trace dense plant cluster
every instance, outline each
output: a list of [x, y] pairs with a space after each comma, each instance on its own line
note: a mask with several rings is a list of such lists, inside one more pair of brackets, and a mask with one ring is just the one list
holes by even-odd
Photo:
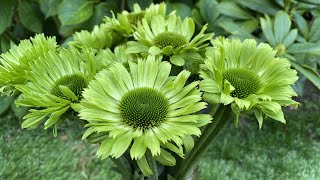
[[[15, 104], [29, 110], [23, 118], [22, 128], [33, 129], [44, 123], [44, 129], [52, 128], [55, 136], [60, 124], [69, 119], [76, 119], [85, 123], [86, 130], [82, 138], [99, 145], [97, 155], [102, 158], [111, 157], [116, 164], [119, 172], [128, 179], [150, 176], [157, 178], [169, 177], [178, 179], [190, 177], [209, 146], [208, 145], [231, 119], [238, 125], [239, 115], [252, 111], [261, 129], [264, 119], [269, 118], [286, 123], [281, 106], [299, 105], [292, 98], [301, 85], [296, 83], [298, 79], [297, 71], [320, 88], [318, 69], [319, 64], [320, 30], [315, 27], [320, 23], [320, 19], [316, 18], [317, 8], [316, 2], [281, 1], [217, 1], [201, 0], [196, 2], [195, 7], [191, 10], [192, 1], [183, 4], [178, 2], [154, 4], [145, 0], [141, 5], [122, 0], [120, 4], [109, 2], [65, 1], [39, 1], [35, 3], [27, 1], [18, 1], [18, 18], [25, 28], [32, 32], [43, 32], [41, 19], [35, 20], [40, 16], [25, 11], [38, 8], [59, 29], [60, 35], [52, 36], [38, 34], [15, 45], [8, 45], [7, 41], [16, 40], [10, 38], [20, 22], [10, 26], [15, 4], [6, 1], [2, 2], [7, 11], [6, 21], [2, 26], [0, 79], [1, 95], [10, 97], [9, 104], [16, 98]], [[28, 27], [33, 20], [41, 25]], [[303, 17], [308, 13], [312, 16], [311, 20]], [[127, 4], [131, 11], [123, 10]], [[74, 31], [83, 28], [91, 30]], [[110, 10], [114, 11], [104, 18]]]

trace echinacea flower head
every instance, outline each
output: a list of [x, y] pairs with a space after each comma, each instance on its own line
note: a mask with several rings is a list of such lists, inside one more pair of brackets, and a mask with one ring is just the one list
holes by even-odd
[[[139, 167], [145, 166], [145, 155], [146, 151], [150, 151], [157, 161], [163, 164], [171, 166], [175, 164], [175, 158], [167, 151], [172, 151], [183, 157], [183, 146], [189, 151], [193, 146], [193, 140], [191, 135], [199, 136], [201, 133], [199, 127], [205, 125], [211, 121], [211, 116], [207, 114], [197, 114], [197, 112], [205, 108], [207, 103], [201, 102], [201, 93], [197, 87], [198, 82], [193, 82], [185, 86], [186, 81], [191, 73], [185, 70], [176, 76], [169, 76], [171, 69], [170, 63], [164, 61], [162, 62], [153, 56], [148, 56], [148, 59], [140, 59], [136, 62], [129, 62], [129, 67], [128, 71], [121, 63], [114, 63], [109, 69], [100, 71], [90, 83], [83, 93], [83, 98], [81, 102], [81, 109], [79, 113], [80, 118], [88, 121], [87, 127], [89, 127], [82, 138], [85, 138], [94, 133], [98, 133], [107, 132], [109, 135], [101, 144], [97, 153], [100, 157], [105, 158], [109, 156], [116, 158], [120, 157], [125, 151], [130, 150], [130, 154], [132, 158], [137, 160]], [[148, 174], [145, 170], [144, 174]]]
[[275, 57], [276, 53], [268, 44], [261, 43], [257, 46], [256, 40], [249, 39], [242, 42], [237, 39], [227, 39], [219, 38], [212, 41], [214, 47], [207, 49], [205, 64], [202, 68], [200, 75], [203, 79], [200, 83], [200, 89], [204, 92], [203, 99], [212, 104], [221, 103], [225, 105], [231, 104], [231, 108], [236, 115], [236, 124], [241, 111], [253, 110], [258, 121], [260, 129], [262, 127], [264, 116], [269, 117], [284, 123], [286, 122], [281, 106], [298, 105], [291, 97], [297, 95], [291, 86], [298, 78], [296, 71], [290, 68], [290, 62], [286, 59]]
[[129, 12], [124, 10], [122, 13], [118, 13], [116, 18], [113, 14], [113, 18], [106, 17], [104, 21], [107, 24], [113, 29], [119, 33], [124, 37], [130, 37], [133, 35], [134, 29], [137, 26], [138, 22], [142, 20], [142, 19], [146, 19], [147, 22], [150, 22], [152, 17], [157, 15], [165, 17], [166, 15], [166, 5], [165, 3], [155, 4], [152, 3], [149, 7], [144, 10], [142, 10], [140, 6], [138, 4], [134, 4], [133, 7], [133, 12]]
[[[195, 26], [194, 21], [190, 18], [186, 18], [182, 21], [179, 16], [174, 15], [170, 15], [167, 19], [162, 16], [153, 16], [151, 22], [149, 23], [144, 19], [140, 22], [138, 24], [136, 32], [134, 33], [134, 37], [136, 41], [132, 41], [128, 42], [128, 46], [127, 53], [140, 53], [165, 56], [169, 57], [171, 63], [178, 66], [182, 66], [185, 65], [186, 69], [192, 71], [192, 67], [198, 63], [203, 62], [203, 58], [199, 53], [199, 51], [205, 48], [208, 44], [204, 42], [209, 40], [213, 37], [213, 33], [203, 34], [207, 27], [206, 24], [202, 29], [199, 34], [195, 35]], [[198, 68], [195, 69], [198, 71]]]
[[72, 50], [61, 49], [59, 52], [49, 52], [37, 61], [30, 63], [31, 71], [27, 74], [30, 81], [23, 85], [16, 85], [16, 88], [22, 93], [16, 102], [17, 105], [31, 107], [30, 111], [24, 118], [22, 125], [23, 128], [35, 128], [46, 119], [43, 127], [46, 129], [59, 122], [61, 116], [71, 108], [77, 111], [77, 106], [82, 97], [82, 90], [87, 86], [89, 82], [94, 76], [95, 65], [93, 53], [89, 51], [80, 53], [74, 49]]
[[3, 54], [1, 54], [0, 59], [0, 85], [2, 86], [0, 91], [5, 94], [10, 95], [15, 92], [14, 86], [18, 84], [23, 84], [27, 82], [26, 74], [30, 69], [30, 63], [37, 60], [40, 56], [41, 57], [48, 52], [52, 51], [56, 51], [57, 47], [56, 41], [54, 37], [46, 37], [42, 34], [39, 34], [34, 37], [31, 37], [30, 40], [22, 40], [19, 45], [12, 48], [7, 52]]
[[94, 26], [94, 29], [90, 32], [86, 30], [83, 30], [79, 32], [76, 32], [73, 36], [74, 40], [69, 42], [68, 45], [80, 48], [86, 47], [87, 48], [100, 49], [109, 48], [121, 41], [121, 36], [107, 24], [106, 23], [102, 23], [102, 24]]

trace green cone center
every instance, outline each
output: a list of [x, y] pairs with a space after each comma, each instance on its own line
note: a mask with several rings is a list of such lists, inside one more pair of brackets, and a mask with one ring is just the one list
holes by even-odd
[[131, 25], [133, 26], [137, 26], [138, 22], [142, 20], [144, 18], [145, 14], [145, 12], [141, 12], [137, 13], [131, 13], [127, 15], [128, 20]]
[[121, 115], [125, 124], [134, 128], [138, 128], [143, 130], [147, 130], [153, 127], [157, 126], [162, 122], [163, 122], [167, 114], [168, 110], [169, 103], [165, 96], [156, 90], [149, 88], [137, 88], [139, 89], [132, 90], [125, 94], [122, 98], [120, 104]]
[[82, 74], [78, 73], [80, 74], [76, 74], [66, 75], [62, 77], [55, 81], [54, 85], [51, 90], [51, 94], [52, 94], [58, 97], [68, 100], [73, 101], [70, 97], [64, 95], [61, 91], [59, 87], [60, 85], [68, 87], [78, 98], [80, 100], [82, 97], [82, 92], [85, 87], [87, 87], [88, 83], [86, 77]]
[[241, 98], [239, 99], [245, 98], [252, 94], [257, 92], [259, 90], [260, 86], [260, 80], [258, 75], [254, 72], [248, 69], [242, 68], [238, 68], [240, 69], [229, 69], [223, 72], [223, 83], [225, 79], [228, 80], [235, 89], [232, 93], [231, 91], [231, 96], [234, 97]]
[[185, 37], [179, 34], [171, 32], [161, 32], [163, 33], [159, 33], [153, 40], [155, 45], [161, 49], [168, 46], [172, 46], [173, 50], [177, 49], [177, 48], [181, 47], [187, 43]]

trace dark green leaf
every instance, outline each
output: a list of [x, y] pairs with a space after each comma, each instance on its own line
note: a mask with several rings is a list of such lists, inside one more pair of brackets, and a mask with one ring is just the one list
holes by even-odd
[[240, 7], [233, 1], [225, 1], [227, 2], [223, 2], [219, 3], [218, 8], [220, 13], [225, 15], [230, 16], [236, 19], [248, 19], [252, 18], [252, 16]]
[[63, 26], [64, 25], [73, 25], [78, 24], [87, 20], [92, 16], [93, 12], [93, 2], [86, 0], [64, 0], [60, 5], [58, 11], [58, 16]]
[[20, 106], [22, 107], [18, 107], [14, 104], [16, 103], [12, 103], [11, 105], [11, 109], [16, 117], [20, 120], [22, 120], [23, 116], [27, 114], [29, 108], [28, 107]]
[[317, 17], [312, 24], [311, 29], [310, 27], [310, 32], [309, 36], [310, 38], [310, 42], [315, 42], [319, 40], [320, 38], [320, 17]]
[[36, 12], [32, 5], [32, 3], [24, 0], [23, 1], [19, 1], [19, 5], [18, 9], [19, 17], [24, 27], [33, 32], [38, 33], [42, 32], [42, 24], [41, 19]]
[[4, 113], [10, 106], [13, 102], [14, 100], [14, 98], [10, 96], [1, 96], [0, 99], [0, 115]]
[[246, 31], [246, 30], [235, 23], [231, 21], [222, 21], [218, 23], [219, 26], [230, 33], [230, 34], [243, 37], [250, 38], [254, 38], [256, 37], [252, 36], [250, 32]]
[[199, 5], [200, 13], [204, 20], [209, 23], [216, 20], [220, 14], [218, 10], [218, 2], [217, 4], [216, 0], [200, 0], [199, 3]]
[[4, 53], [10, 49], [10, 41], [8, 41], [8, 40], [4, 38], [0, 38], [1, 46], [1, 48], [0, 53]]
[[308, 36], [309, 30], [307, 21], [299, 14], [297, 13], [294, 14], [295, 22], [296, 23], [298, 28], [302, 34], [305, 38], [308, 38], [309, 34]]
[[312, 43], [296, 43], [292, 45], [288, 48], [287, 52], [293, 54], [305, 53], [315, 55], [319, 55], [320, 57], [320, 44]]
[[40, 7], [41, 11], [45, 14], [46, 19], [47, 18], [51, 16], [57, 15], [58, 9], [59, 6], [62, 1], [63, 0], [39, 0]]
[[150, 4], [154, 1], [150, 0], [127, 0], [127, 4], [128, 4], [130, 10], [133, 10], [133, 6], [135, 3], [140, 4], [138, 5], [142, 8], [140, 9], [145, 9], [150, 6]]
[[320, 0], [300, 0], [301, 2], [308, 3], [316, 5], [320, 5]]
[[239, 3], [245, 6], [254, 11], [257, 11], [264, 14], [264, 13], [272, 15], [276, 14], [276, 13], [278, 10], [277, 6], [273, 3], [267, 0], [238, 0]]
[[188, 6], [182, 3], [167, 3], [167, 13], [171, 13], [170, 12], [175, 10], [177, 15], [181, 17], [181, 19], [184, 19], [186, 17], [191, 17], [192, 11], [191, 13], [191, 8]]
[[298, 71], [300, 72], [308, 79], [319, 89], [320, 89], [320, 79], [319, 74], [312, 69], [294, 62], [291, 62], [292, 66]]
[[10, 26], [12, 17], [14, 13], [14, 7], [15, 1], [13, 0], [1, 0], [0, 3], [0, 8], [1, 6], [0, 13], [0, 36], [6, 29], [6, 28]]
[[291, 21], [289, 16], [286, 12], [282, 11], [278, 11], [275, 17], [274, 24], [274, 33], [276, 44], [280, 44], [284, 39], [289, 32], [291, 25]]

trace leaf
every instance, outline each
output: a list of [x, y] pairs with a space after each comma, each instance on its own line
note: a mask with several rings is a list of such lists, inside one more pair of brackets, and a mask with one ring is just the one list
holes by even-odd
[[17, 117], [17, 119], [21, 120], [23, 119], [23, 115], [24, 117], [27, 113], [29, 108], [24, 106], [17, 107], [14, 102], [13, 104], [12, 102], [11, 107], [11, 109], [16, 117]]
[[58, 8], [60, 4], [63, 1], [61, 0], [39, 0], [39, 3], [41, 11], [45, 14], [45, 18], [46, 18], [57, 15], [58, 11]]
[[1, 44], [0, 48], [1, 46], [0, 53], [4, 53], [10, 49], [10, 41], [8, 41], [8, 40], [4, 38], [0, 38], [0, 44]]
[[235, 2], [227, 1], [228, 2], [223, 2], [219, 3], [218, 8], [218, 9], [220, 13], [225, 15], [230, 16], [236, 19], [248, 19], [252, 18], [252, 16], [244, 10], [238, 6]]
[[199, 3], [199, 5], [200, 13], [204, 20], [209, 23], [210, 22], [215, 21], [218, 17], [220, 13], [219, 14], [218, 7], [218, 2], [217, 4], [216, 0], [200, 0]]
[[278, 10], [277, 6], [271, 2], [266, 0], [238, 0], [239, 3], [244, 6], [249, 8], [250, 9], [254, 11], [260, 12], [260, 13], [264, 14], [275, 15]]
[[10, 96], [1, 96], [0, 99], [0, 115], [2, 114], [10, 107], [14, 100], [14, 98]]
[[282, 43], [282, 42], [285, 37], [289, 32], [291, 25], [291, 21], [289, 16], [286, 12], [282, 11], [278, 11], [275, 18], [274, 23], [274, 35], [276, 43], [278, 44]]
[[0, 36], [6, 29], [6, 28], [10, 26], [11, 24], [11, 20], [14, 13], [14, 7], [15, 1], [11, 0], [1, 0], [0, 3], [1, 10], [0, 17]]
[[183, 19], [187, 17], [191, 17], [192, 16], [192, 12], [190, 7], [187, 5], [183, 3], [167, 3], [167, 13], [168, 13], [175, 10], [176, 11], [176, 15], [180, 16], [182, 20]]
[[64, 0], [60, 5], [58, 9], [58, 16], [63, 26], [64, 25], [73, 25], [78, 24], [87, 20], [92, 16], [93, 12], [93, 3], [89, 1], [85, 0]]
[[150, 6], [150, 4], [154, 1], [150, 0], [127, 0], [127, 5], [128, 3], [129, 8], [132, 12], [133, 8], [133, 6], [135, 3], [140, 4], [138, 5], [142, 8], [140, 9], [145, 9]]
[[286, 47], [290, 46], [296, 39], [298, 34], [297, 29], [292, 29], [287, 35], [283, 41], [283, 43], [285, 46]]
[[240, 36], [244, 38], [255, 38], [255, 37], [251, 35], [251, 33], [247, 31], [235, 23], [231, 21], [220, 21], [222, 22], [218, 23], [219, 27], [223, 28], [225, 30], [231, 34], [233, 35]]
[[263, 33], [265, 37], [269, 43], [271, 45], [275, 47], [277, 45], [275, 39], [273, 31], [273, 25], [269, 17], [267, 16], [264, 18], [260, 18], [260, 22]]
[[314, 55], [319, 55], [320, 57], [320, 44], [312, 43], [296, 43], [292, 45], [288, 48], [287, 52], [293, 54], [295, 54], [306, 53]]
[[310, 27], [310, 32], [309, 36], [310, 38], [310, 42], [315, 42], [319, 40], [320, 38], [320, 19], [318, 16], [313, 22], [311, 28]]
[[320, 78], [318, 73], [317, 73], [313, 70], [312, 69], [305, 66], [301, 66], [301, 65], [292, 61], [291, 63], [294, 68], [301, 73], [309, 80], [319, 89], [320, 89]]
[[24, 1], [19, 1], [18, 11], [19, 17], [24, 27], [33, 32], [38, 33], [42, 32], [43, 29], [41, 20], [40, 18], [33, 7], [31, 2], [30, 2], [23, 0]]
[[306, 20], [299, 14], [297, 13], [294, 14], [295, 22], [296, 23], [298, 28], [305, 38], [308, 38], [309, 34], [308, 36], [309, 31], [308, 24]]

